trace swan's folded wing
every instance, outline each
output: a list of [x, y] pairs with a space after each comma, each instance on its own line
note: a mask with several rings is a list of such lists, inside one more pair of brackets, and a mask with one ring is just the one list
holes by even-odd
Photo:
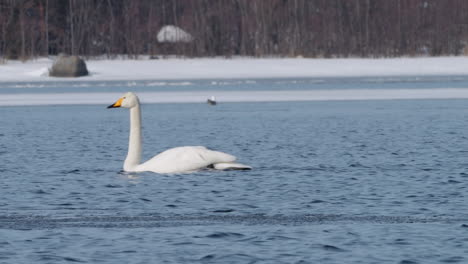
[[157, 155], [143, 164], [139, 165], [140, 169], [161, 173], [172, 173], [192, 171], [204, 168], [212, 164], [234, 162], [236, 157], [226, 153], [210, 150], [202, 146], [188, 146], [186, 147], [178, 147], [167, 150]]

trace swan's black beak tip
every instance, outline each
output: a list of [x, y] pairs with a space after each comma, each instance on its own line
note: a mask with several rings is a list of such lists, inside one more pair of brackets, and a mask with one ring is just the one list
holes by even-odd
[[118, 108], [122, 106], [122, 102], [124, 99], [124, 97], [122, 97], [113, 104], [110, 105], [106, 108]]

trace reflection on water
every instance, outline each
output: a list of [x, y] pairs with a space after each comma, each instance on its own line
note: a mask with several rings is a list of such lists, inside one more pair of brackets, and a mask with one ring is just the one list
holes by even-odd
[[138, 184], [140, 181], [140, 176], [138, 174], [134, 173], [121, 172], [121, 178], [127, 179], [129, 183]]

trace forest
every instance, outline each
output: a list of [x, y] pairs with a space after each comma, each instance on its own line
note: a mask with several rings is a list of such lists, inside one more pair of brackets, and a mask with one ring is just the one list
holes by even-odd
[[[231, 56], [332, 58], [341, 57], [382, 57], [463, 55], [468, 52], [468, 1], [464, 0], [130, 0], [0, 0], [0, 58], [25, 60], [37, 57], [65, 53], [87, 57], [103, 56], [110, 58], [120, 55], [135, 57], [142, 55], [160, 56], [171, 55], [191, 57]], [[186, 42], [159, 42], [156, 36], [165, 24], [177, 26], [193, 36], [193, 40]]]

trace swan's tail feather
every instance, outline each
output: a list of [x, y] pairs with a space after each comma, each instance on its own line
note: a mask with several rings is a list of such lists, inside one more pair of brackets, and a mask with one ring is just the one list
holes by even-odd
[[212, 165], [214, 169], [219, 170], [250, 170], [253, 168], [249, 166], [243, 164], [237, 163], [231, 162], [233, 163], [216, 163]]

